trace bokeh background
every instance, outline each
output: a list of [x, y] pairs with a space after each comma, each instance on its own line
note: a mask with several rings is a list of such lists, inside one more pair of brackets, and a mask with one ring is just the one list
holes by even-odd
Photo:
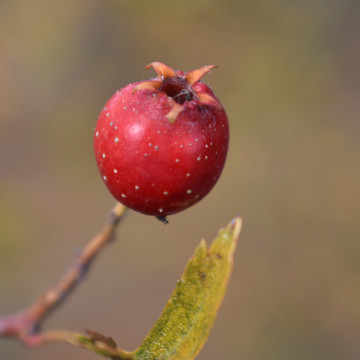
[[[210, 63], [220, 67], [204, 78], [224, 104], [230, 120], [231, 140], [227, 164], [220, 181], [208, 197], [189, 210], [170, 218], [168, 227], [152, 218], [131, 212], [120, 226], [116, 241], [99, 256], [88, 277], [67, 302], [48, 319], [44, 328], [62, 328], [78, 331], [88, 328], [110, 335], [125, 349], [136, 349], [160, 314], [193, 250], [203, 236], [210, 241], [219, 229], [237, 214], [243, 215], [244, 225], [236, 255], [234, 271], [226, 297], [209, 340], [197, 359], [257, 360], [286, 359], [330, 359], [360, 359], [360, 71], [360, 36], [359, 5], [357, 1], [225, 0], [144, 1], [96, 0], [31, 1], [1, 0], [0, 5], [0, 315], [23, 309], [61, 276], [79, 250], [101, 227], [114, 202], [98, 175], [92, 150], [92, 135], [97, 116], [110, 95], [125, 84], [154, 76], [154, 72], [143, 70], [147, 63], [158, 60], [187, 71]], [[0, 339], [0, 358], [6, 360], [91, 360], [100, 357], [66, 344], [52, 344], [40, 349], [28, 349], [13, 341]]]

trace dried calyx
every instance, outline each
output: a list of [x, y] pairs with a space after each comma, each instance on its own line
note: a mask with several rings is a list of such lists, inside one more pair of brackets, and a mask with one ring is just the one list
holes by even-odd
[[171, 123], [175, 122], [178, 115], [183, 109], [183, 104], [188, 101], [197, 100], [202, 103], [207, 104], [212, 101], [211, 96], [205, 93], [196, 93], [192, 87], [206, 74], [216, 67], [215, 65], [206, 65], [198, 69], [185, 73], [179, 70], [175, 71], [170, 67], [160, 62], [153, 62], [144, 67], [147, 69], [151, 67], [154, 69], [158, 76], [157, 78], [143, 82], [136, 86], [135, 91], [143, 89], [156, 90], [166, 93], [168, 97], [173, 100], [172, 108], [166, 116]]

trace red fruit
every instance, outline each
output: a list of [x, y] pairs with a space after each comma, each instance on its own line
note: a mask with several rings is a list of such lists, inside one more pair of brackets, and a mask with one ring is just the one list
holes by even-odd
[[219, 178], [225, 162], [228, 146], [229, 133], [227, 116], [220, 102], [213, 94], [210, 88], [199, 80], [215, 66], [209, 65], [187, 73], [176, 71], [161, 62], [153, 62], [145, 68], [152, 66], [158, 74], [157, 78], [130, 84], [115, 93], [106, 104], [99, 116], [95, 129], [94, 147], [98, 168], [106, 186], [116, 199], [128, 207], [145, 214], [154, 215], [164, 220], [166, 216], [183, 210], [195, 204], [208, 194]]

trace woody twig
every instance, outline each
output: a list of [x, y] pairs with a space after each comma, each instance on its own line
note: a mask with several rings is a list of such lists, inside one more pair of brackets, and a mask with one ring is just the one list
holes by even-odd
[[55, 307], [62, 303], [76, 287], [86, 275], [94, 259], [104, 246], [113, 239], [115, 230], [117, 225], [127, 210], [124, 206], [118, 203], [110, 213], [106, 224], [98, 235], [93, 238], [83, 249], [78, 255], [63, 277], [56, 284], [41, 295], [38, 298], [32, 305], [25, 310], [21, 312], [3, 317], [0, 317], [0, 337], [13, 338], [17, 338], [25, 344], [29, 346], [37, 346], [50, 341], [68, 340], [69, 333], [65, 331], [53, 331], [41, 332], [41, 326], [43, 321]]

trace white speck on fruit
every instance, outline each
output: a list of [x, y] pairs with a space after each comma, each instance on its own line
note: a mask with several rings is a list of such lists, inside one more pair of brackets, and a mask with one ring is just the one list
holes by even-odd
[[213, 144], [214, 143], [210, 142], [210, 146], [213, 146]]
[[181, 161], [177, 158], [178, 159], [175, 159], [176, 164], [177, 163]]
[[99, 133], [97, 130], [95, 136], [98, 137]]
[[197, 142], [199, 142], [199, 139], [197, 138], [194, 140]]
[[213, 177], [214, 182], [217, 178], [215, 177]]
[[106, 115], [106, 117], [109, 117], [109, 112], [107, 112]]
[[144, 157], [148, 157], [148, 154], [146, 153], [144, 153]]
[[185, 146], [182, 144], [178, 147], [183, 148]]
[[136, 186], [134, 187], [136, 191], [139, 190], [139, 186], [138, 185], [134, 185]]
[[154, 148], [156, 151], [159, 150], [159, 146], [157, 144]]
[[105, 107], [102, 109], [105, 111], [107, 111], [107, 108]]
[[104, 174], [103, 179], [105, 181], [107, 181], [107, 178]]
[[115, 174], [119, 172], [118, 171], [117, 169], [113, 169], [113, 171]]
[[208, 158], [207, 154], [206, 156], [205, 154], [205, 160], [209, 159]]
[[126, 198], [126, 195], [125, 194], [121, 194], [122, 197], [125, 198]]
[[195, 197], [195, 198], [199, 198], [199, 194], [198, 193]]
[[159, 130], [157, 130], [157, 133], [160, 134], [162, 132]]
[[192, 143], [189, 143], [188, 146], [192, 146]]
[[191, 175], [191, 173], [187, 173], [186, 176], [186, 177], [190, 177]]
[[104, 159], [105, 159], [106, 156], [104, 152], [102, 155], [103, 160]]
[[117, 127], [117, 126], [115, 126], [114, 128], [116, 131]]
[[205, 144], [205, 148], [208, 148], [208, 144]]
[[161, 213], [164, 211], [162, 210], [164, 209], [160, 208], [157, 210]]
[[117, 137], [114, 139], [115, 143], [118, 143], [119, 142], [119, 138]]
[[123, 110], [127, 110], [127, 109], [126, 105], [124, 108], [123, 106]]
[[112, 126], [113, 124], [113, 122], [109, 122], [111, 123], [108, 125]]
[[167, 196], [168, 195], [168, 191], [165, 191], [164, 190], [163, 195]]
[[186, 192], [187, 194], [191, 194], [192, 192], [191, 188], [190, 190], [189, 188]]
[[148, 144], [150, 148], [151, 146], [152, 148], [153, 144], [151, 142]]
[[198, 156], [197, 159], [197, 161], [201, 161], [201, 156]]

